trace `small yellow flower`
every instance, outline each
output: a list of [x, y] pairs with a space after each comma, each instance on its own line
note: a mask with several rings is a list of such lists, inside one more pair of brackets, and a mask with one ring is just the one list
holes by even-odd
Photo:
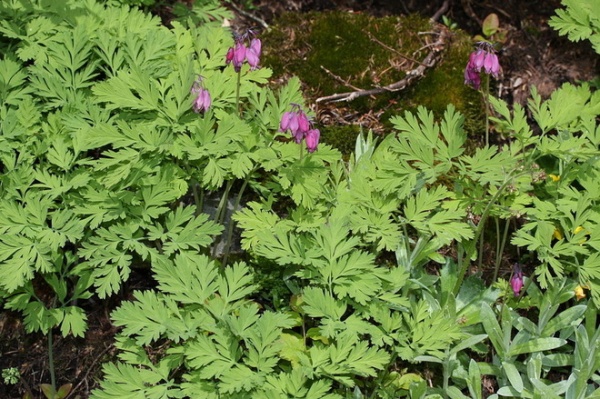
[[[585, 229], [581, 226], [577, 226], [573, 231], [574, 235], [576, 235], [581, 232], [584, 231], [585, 235], [589, 235], [589, 232], [585, 231]], [[586, 242], [587, 240], [587, 238], [584, 238], [578, 242], [581, 244], [582, 244]]]
[[576, 296], [577, 300], [580, 300], [586, 297], [585, 290], [584, 292], [584, 287], [580, 285], [578, 285], [574, 290], [575, 298]]
[[563, 236], [561, 232], [558, 228], [555, 228], [553, 233], [553, 237], [558, 240], [564, 239], [563, 238]]
[[548, 176], [552, 179], [553, 182], [558, 182], [560, 179], [560, 175], [549, 174]]

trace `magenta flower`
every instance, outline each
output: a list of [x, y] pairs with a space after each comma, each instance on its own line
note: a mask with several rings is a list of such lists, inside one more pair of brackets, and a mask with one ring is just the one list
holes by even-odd
[[234, 57], [234, 48], [232, 47], [230, 48], [229, 48], [227, 53], [226, 56], [226, 64], [228, 65], [233, 61]]
[[469, 62], [471, 62], [474, 69], [479, 72], [484, 65], [486, 54], [486, 52], [481, 49], [471, 53], [470, 57]]
[[305, 135], [305, 139], [308, 151], [311, 153], [315, 151], [317, 149], [319, 141], [320, 135], [320, 131], [317, 129], [310, 129]]
[[282, 117], [280, 123], [280, 131], [285, 132], [290, 126], [291, 122], [295, 115], [293, 112], [285, 112]]
[[493, 53], [487, 53], [485, 56], [484, 62], [483, 66], [486, 73], [492, 75], [496, 78], [498, 77], [498, 74], [500, 70], [500, 67], [497, 55]]
[[474, 89], [478, 90], [480, 86], [481, 80], [479, 73], [476, 70], [472, 69], [466, 68], [464, 73], [465, 83], [467, 85], [471, 85]]
[[248, 31], [246, 34], [237, 36], [235, 39], [234, 47], [230, 47], [226, 55], [226, 64], [228, 65], [232, 62], [236, 72], [240, 72], [242, 66], [245, 60], [252, 70], [257, 69], [260, 62], [260, 58], [262, 46], [260, 39], [256, 38], [252, 38], [250, 41], [249, 46], [245, 45], [250, 36], [254, 35], [253, 31]]
[[300, 144], [302, 140], [306, 140], [307, 148], [309, 152], [314, 152], [317, 148], [320, 136], [320, 130], [311, 128], [311, 123], [307, 115], [301, 110], [300, 106], [296, 104], [292, 104], [292, 111], [285, 112], [282, 116], [280, 123], [280, 131], [283, 132], [289, 131], [296, 143]]
[[510, 281], [511, 286], [514, 294], [515, 296], [519, 296], [521, 292], [521, 290], [524, 284], [523, 278], [523, 274], [520, 267], [516, 262], [513, 268], [513, 275]]
[[250, 43], [250, 47], [246, 50], [246, 59], [252, 70], [257, 68], [260, 61], [261, 50], [262, 44], [260, 40], [261, 39], [253, 38]]
[[486, 42], [480, 42], [478, 49], [470, 54], [468, 63], [467, 63], [464, 74], [465, 80], [465, 84], [469, 85], [478, 90], [481, 82], [480, 74], [482, 70], [486, 73], [497, 78], [501, 69], [498, 58], [492, 45]]
[[209, 91], [202, 87], [202, 78], [200, 77], [194, 84], [191, 90], [192, 93], [197, 95], [193, 103], [193, 107], [194, 111], [198, 113], [207, 111], [211, 105], [211, 99]]
[[244, 61], [246, 57], [246, 48], [244, 44], [239, 42], [235, 45], [233, 53], [233, 63], [235, 71], [238, 72], [240, 71]]

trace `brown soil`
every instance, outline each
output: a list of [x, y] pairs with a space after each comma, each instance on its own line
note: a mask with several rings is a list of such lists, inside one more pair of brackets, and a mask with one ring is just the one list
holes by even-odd
[[[507, 31], [507, 40], [499, 55], [503, 71], [497, 94], [510, 102], [525, 103], [531, 86], [536, 86], [543, 97], [547, 96], [563, 83], [591, 80], [599, 73], [599, 58], [588, 42], [572, 43], [561, 37], [546, 24], [560, 4], [560, 0], [507, 0], [502, 2], [465, 0], [447, 1], [448, 10], [443, 14], [472, 35], [479, 33], [482, 19], [490, 13], [494, 12], [499, 15], [501, 24]], [[116, 329], [111, 325], [109, 312], [117, 306], [117, 299], [108, 301], [96, 301], [87, 305], [89, 329], [85, 338], [62, 337], [55, 331], [54, 347], [57, 384], [72, 383], [74, 388], [69, 398], [87, 398], [101, 376], [100, 370], [102, 362], [115, 357], [112, 342]], [[433, 16], [447, 3], [443, 0], [430, 1], [416, 0], [399, 1], [395, 0], [366, 1], [350, 0], [292, 0], [284, 1], [256, 0], [249, 10], [247, 0], [228, 3], [237, 16], [232, 25], [237, 29], [261, 26], [263, 22], [270, 25], [280, 13], [291, 11], [303, 12], [319, 10], [341, 9], [356, 12], [370, 13], [376, 16], [415, 13]], [[29, 388], [34, 398], [43, 397], [39, 390], [39, 384], [50, 382], [47, 353], [47, 337], [40, 333], [26, 334], [17, 314], [4, 312], [0, 314], [0, 370], [10, 367], [18, 368], [23, 379], [15, 386], [5, 386], [0, 378], [0, 398], [21, 398]], [[144, 279], [138, 278], [138, 289]], [[131, 286], [123, 292], [130, 292]]]

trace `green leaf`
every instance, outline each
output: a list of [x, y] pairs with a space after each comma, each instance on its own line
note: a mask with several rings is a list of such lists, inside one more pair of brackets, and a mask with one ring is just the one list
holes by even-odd
[[205, 214], [194, 216], [194, 207], [189, 206], [187, 207], [178, 207], [173, 211], [168, 213], [166, 220], [163, 224], [157, 223], [153, 226], [149, 228], [148, 238], [151, 240], [162, 240], [163, 244], [163, 250], [166, 255], [170, 255], [190, 250], [196, 250], [200, 252], [201, 248], [209, 246], [212, 242], [214, 237], [222, 232], [223, 227], [209, 220], [209, 216]]
[[224, 269], [224, 274], [218, 278], [217, 283], [219, 294], [224, 301], [229, 304], [242, 299], [248, 296], [256, 290], [257, 286], [253, 284], [253, 277], [247, 265], [242, 262], [238, 262]]
[[281, 333], [281, 341], [282, 345], [279, 354], [283, 359], [290, 361], [293, 367], [296, 368], [299, 364], [301, 355], [307, 353], [307, 348], [302, 337], [297, 334], [289, 333]]
[[520, 392], [523, 390], [524, 386], [522, 378], [519, 372], [516, 367], [512, 361], [503, 361], [502, 366], [503, 370], [510, 382], [512, 386], [516, 391]]
[[487, 303], [483, 302], [481, 306], [481, 315], [482, 323], [484, 327], [486, 333], [489, 337], [492, 344], [494, 348], [497, 352], [500, 358], [504, 358], [509, 348], [505, 346], [502, 329], [496, 318], [496, 316], [489, 305]]
[[217, 279], [219, 274], [216, 264], [207, 257], [189, 252], [183, 252], [176, 257], [174, 261], [164, 258], [156, 258], [153, 262], [152, 267], [161, 292], [168, 294], [173, 299], [185, 304], [196, 304], [200, 305], [216, 293], [218, 288]]
[[166, 393], [153, 388], [164, 378], [160, 374], [154, 371], [134, 365], [120, 363], [112, 364], [103, 364], [103, 372], [105, 377], [100, 384], [101, 390], [96, 389], [92, 393], [91, 398], [98, 399], [112, 399], [117, 397], [131, 399], [139, 399], [149, 397], [146, 395], [153, 391], [153, 397], [167, 399]]
[[49, 399], [56, 399], [56, 396], [57, 394], [54, 388], [49, 384], [40, 384], [40, 388], [42, 391], [45, 397]]
[[[112, 319], [116, 326], [123, 327], [124, 334], [136, 337], [136, 342], [140, 345], [147, 345], [165, 335], [176, 319], [181, 317], [176, 305], [174, 301], [159, 294], [149, 291], [141, 292], [137, 290], [134, 294], [136, 301], [123, 303], [119, 308], [112, 313]], [[178, 340], [180, 337], [171, 337]]]
[[549, 22], [550, 26], [558, 30], [560, 35], [567, 35], [570, 40], [577, 41], [584, 39], [590, 39], [596, 52], [600, 52], [600, 42], [599, 38], [600, 34], [600, 6], [593, 0], [584, 0], [580, 1], [572, 0], [563, 0], [562, 3], [567, 8], [555, 10], [557, 15], [552, 17]]
[[151, 78], [149, 74], [137, 68], [129, 71], [122, 70], [117, 72], [116, 76], [95, 85], [92, 90], [99, 102], [104, 102], [109, 109], [127, 108], [144, 112], [157, 110], [159, 105], [159, 93], [156, 80]]
[[468, 385], [472, 398], [478, 399], [482, 399], [482, 388], [481, 373], [476, 361], [472, 358], [469, 364], [469, 378], [467, 381]]
[[250, 202], [241, 210], [233, 215], [233, 219], [237, 222], [242, 230], [242, 249], [249, 251], [257, 247], [266, 233], [269, 233], [275, 226], [279, 220], [279, 218], [275, 213], [264, 210], [260, 204], [256, 202]]
[[346, 310], [346, 306], [344, 302], [333, 298], [330, 294], [326, 293], [325, 290], [313, 287], [310, 287], [303, 290], [302, 297], [304, 304], [301, 309], [308, 315], [312, 317], [327, 317], [336, 320], [340, 320]]
[[70, 383], [66, 383], [68, 384], [64, 384], [58, 388], [56, 395], [56, 399], [62, 399], [66, 398], [69, 393], [70, 393], [72, 388], [72, 384]]
[[546, 325], [542, 331], [541, 335], [547, 337], [553, 336], [557, 332], [561, 331], [571, 326], [575, 327], [579, 325], [587, 307], [586, 305], [577, 305], [569, 308], [565, 310], [558, 315], [551, 319]]
[[518, 344], [514, 344], [509, 347], [508, 356], [516, 356], [521, 354], [539, 352], [555, 349], [564, 345], [568, 342], [567, 341], [559, 338], [548, 337], [546, 338], [538, 338], [522, 343]]
[[483, 34], [487, 37], [491, 37], [493, 35], [498, 31], [499, 25], [499, 20], [497, 14], [493, 13], [490, 13], [483, 21], [482, 26], [482, 30]]
[[71, 332], [75, 337], [84, 337], [84, 335], [87, 330], [87, 317], [82, 308], [75, 306], [67, 306], [59, 309], [63, 315], [61, 323], [61, 332], [64, 338]]

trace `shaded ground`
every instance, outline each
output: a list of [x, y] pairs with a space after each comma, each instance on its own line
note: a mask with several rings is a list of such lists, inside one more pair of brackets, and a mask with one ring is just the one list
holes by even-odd
[[[502, 45], [499, 54], [500, 63], [503, 70], [497, 86], [497, 95], [509, 102], [525, 103], [532, 87], [535, 86], [543, 97], [547, 97], [558, 87], [567, 81], [572, 83], [593, 79], [600, 71], [599, 57], [592, 49], [589, 42], [573, 43], [558, 35], [547, 23], [550, 18], [561, 5], [559, 0], [507, 0], [502, 2], [465, 0], [440, 0], [430, 1], [408, 0], [404, 1], [390, 0], [372, 0], [368, 1], [346, 0], [293, 0], [277, 2], [266, 0], [254, 1], [253, 9], [243, 9], [233, 3], [232, 8], [238, 15], [237, 19], [232, 23], [233, 27], [241, 30], [248, 27], [264, 29], [265, 25], [269, 25], [285, 12], [298, 12], [343, 10], [381, 16], [416, 13], [433, 18], [442, 23], [442, 16], [472, 36], [480, 34], [482, 21], [489, 13], [496, 13], [500, 20], [500, 26], [506, 33], [506, 40]], [[347, 62], [352, 62], [350, 55]]]
[[[507, 32], [507, 39], [499, 55], [503, 71], [495, 93], [510, 102], [524, 103], [532, 86], [536, 86], [543, 97], [547, 96], [562, 83], [591, 80], [599, 73], [599, 56], [593, 52], [588, 42], [574, 44], [560, 37], [546, 23], [560, 4], [560, 0], [506, 0], [499, 6], [492, 1], [455, 1], [391, 0], [386, 1], [326, 0], [295, 0], [283, 1], [257, 0], [248, 8], [248, 1], [231, 2], [230, 6], [238, 16], [232, 23], [234, 28], [241, 29], [250, 27], [262, 29], [263, 23], [268, 25], [284, 12], [292, 11], [303, 12], [337, 9], [371, 14], [376, 16], [418, 13], [428, 16], [434, 16], [440, 12], [470, 34], [474, 35], [480, 32], [482, 19], [492, 11], [499, 15], [501, 25]], [[116, 330], [110, 323], [109, 313], [117, 304], [117, 300], [92, 302], [88, 307], [89, 329], [85, 338], [55, 338], [54, 346], [58, 385], [71, 382], [75, 388], [69, 398], [87, 398], [90, 392], [97, 384], [101, 363], [113, 357], [112, 340]], [[38, 389], [39, 383], [49, 383], [47, 351], [47, 340], [41, 333], [26, 334], [17, 315], [5, 312], [0, 315], [0, 370], [10, 367], [18, 368], [22, 376], [21, 382], [14, 386], [5, 386], [0, 378], [0, 398], [20, 398], [29, 386], [35, 398], [42, 397]], [[123, 292], [146, 288], [147, 276], [137, 275]]]

